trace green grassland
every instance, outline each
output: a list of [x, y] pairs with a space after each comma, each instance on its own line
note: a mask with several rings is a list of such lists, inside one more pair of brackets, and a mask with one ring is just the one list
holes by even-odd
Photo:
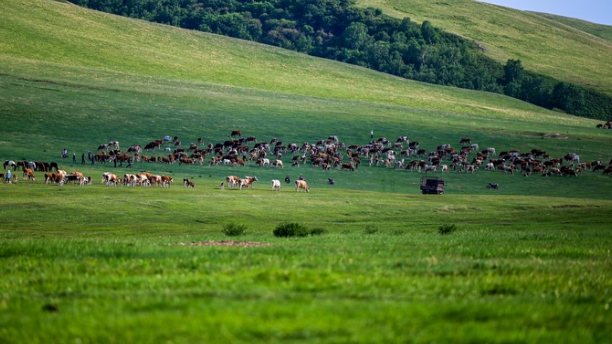
[[[255, 342], [312, 343], [468, 342], [473, 343], [602, 343], [611, 341], [612, 265], [611, 254], [612, 177], [588, 171], [575, 178], [509, 175], [497, 172], [435, 174], [448, 182], [445, 196], [424, 196], [417, 189], [423, 173], [363, 165], [357, 171], [323, 170], [305, 166], [283, 169], [217, 166], [186, 166], [137, 163], [131, 169], [99, 164], [80, 166], [58, 158], [61, 148], [81, 155], [110, 140], [120, 140], [122, 148], [177, 134], [185, 144], [202, 137], [206, 143], [227, 140], [232, 129], [265, 141], [275, 137], [287, 142], [311, 142], [337, 134], [345, 144], [366, 144], [371, 130], [390, 139], [405, 134], [429, 150], [444, 142], [456, 146], [463, 135], [498, 150], [542, 148], [555, 157], [575, 151], [585, 161], [610, 159], [611, 133], [594, 127], [597, 122], [545, 110], [502, 96], [423, 84], [257, 44], [121, 18], [50, 1], [0, 1], [0, 159], [58, 161], [61, 168], [94, 177], [93, 186], [45, 185], [40, 171], [35, 182], [0, 184], [0, 343], [251, 343]], [[170, 188], [108, 187], [99, 183], [104, 170], [119, 174], [144, 171], [172, 175], [177, 182]], [[298, 222], [310, 228], [324, 228], [328, 234], [282, 240], [271, 233], [283, 221]], [[219, 185], [228, 174], [258, 176], [252, 191], [220, 190]], [[281, 192], [272, 192], [269, 182], [302, 174], [312, 188], [310, 193], [297, 193], [286, 183]], [[235, 240], [272, 244], [261, 247], [181, 246], [181, 242]], [[247, 226], [245, 236], [225, 237], [221, 229], [231, 222]], [[438, 227], [455, 223], [457, 231], [441, 236]], [[186, 177], [196, 181], [196, 189], [185, 189], [179, 182]], [[500, 190], [486, 189], [489, 182], [500, 183]], [[326, 185], [327, 178], [335, 178], [336, 185]]]
[[383, 9], [385, 13], [399, 18], [408, 17], [417, 22], [428, 20], [434, 25], [467, 38], [472, 39], [482, 44], [486, 54], [503, 63], [510, 59], [520, 59], [527, 70], [554, 77], [555, 79], [593, 88], [608, 95], [612, 94], [612, 71], [609, 67], [612, 62], [612, 45], [609, 40], [593, 36], [590, 32], [574, 26], [544, 17], [536, 13], [521, 11], [471, 0], [439, 1], [415, 0], [358, 0], [357, 4], [361, 6], [375, 7]]
[[546, 18], [556, 21], [574, 28], [591, 34], [606, 40], [609, 42], [612, 42], [612, 26], [593, 23], [586, 21], [574, 18], [567, 17], [551, 14], [545, 13], [533, 12]]

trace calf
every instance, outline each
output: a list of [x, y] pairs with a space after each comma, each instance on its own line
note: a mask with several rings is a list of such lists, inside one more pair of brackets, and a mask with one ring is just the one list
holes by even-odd
[[195, 188], [195, 182], [191, 181], [187, 178], [184, 178], [183, 181], [184, 186], [187, 188]]

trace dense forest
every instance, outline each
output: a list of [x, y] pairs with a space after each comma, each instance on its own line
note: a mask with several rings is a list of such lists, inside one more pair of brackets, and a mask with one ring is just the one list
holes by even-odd
[[565, 83], [524, 70], [519, 60], [510, 60], [503, 65], [485, 56], [476, 43], [434, 27], [428, 20], [419, 25], [408, 18], [401, 20], [387, 16], [377, 9], [356, 7], [351, 0], [102, 0], [68, 0], [78, 5], [105, 12], [166, 24], [260, 42], [321, 57], [345, 62], [418, 81], [505, 94], [540, 106], [590, 118], [612, 119], [612, 97], [574, 85]]

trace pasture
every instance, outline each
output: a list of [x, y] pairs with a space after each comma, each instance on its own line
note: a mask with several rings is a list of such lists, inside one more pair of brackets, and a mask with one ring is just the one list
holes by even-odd
[[[425, 173], [364, 164], [355, 171], [323, 170], [309, 165], [279, 169], [255, 166], [252, 160], [245, 167], [136, 163], [130, 169], [109, 164], [80, 165], [80, 155], [116, 139], [123, 148], [176, 134], [185, 146], [202, 136], [205, 144], [225, 141], [235, 129], [260, 141], [311, 142], [336, 134], [345, 144], [366, 144], [372, 131], [391, 140], [404, 134], [429, 151], [441, 144], [457, 146], [464, 135], [483, 147], [510, 150], [545, 149], [553, 158], [576, 152], [584, 161], [611, 160], [612, 131], [594, 129], [597, 122], [539, 109], [506, 97], [419, 84], [344, 65], [212, 35], [192, 33], [95, 13], [53, 2], [0, 1], [11, 18], [0, 22], [4, 45], [0, 51], [0, 159], [55, 161], [66, 171], [79, 171], [93, 179], [93, 185], [45, 185], [40, 171], [33, 182], [20, 179], [17, 184], [0, 184], [0, 343], [245, 343], [262, 342], [295, 343], [418, 343], [441, 342], [498, 343], [602, 343], [611, 341], [612, 265], [611, 253], [612, 177], [588, 170], [574, 177], [508, 174], [498, 171], [434, 173], [448, 182], [445, 195], [420, 195], [419, 184]], [[174, 176], [172, 188], [111, 186], [101, 184], [102, 173], [109, 171], [119, 175], [146, 171]], [[283, 222], [295, 222], [327, 233], [300, 238], [276, 238], [271, 231]], [[228, 175], [259, 177], [252, 189], [239, 191], [218, 188]], [[228, 224], [246, 225], [244, 236], [226, 237], [221, 231]], [[301, 175], [309, 182], [310, 193], [296, 193], [292, 182]], [[246, 241], [252, 246], [205, 246], [205, 242]], [[147, 44], [174, 41], [154, 47], [159, 54], [148, 54]], [[271, 190], [272, 178], [284, 183], [281, 192]], [[457, 226], [451, 234], [439, 234], [443, 225]], [[181, 186], [183, 177], [196, 182], [194, 189]], [[119, 32], [142, 33], [137, 41]], [[110, 47], [97, 39], [116, 37]], [[79, 30], [84, 40], [73, 40], [73, 30]], [[58, 157], [63, 148], [68, 149], [68, 160]], [[485, 187], [491, 182], [501, 185], [496, 191]], [[77, 152], [77, 165], [71, 165], [72, 152]], [[13, 29], [31, 22], [30, 30]]]

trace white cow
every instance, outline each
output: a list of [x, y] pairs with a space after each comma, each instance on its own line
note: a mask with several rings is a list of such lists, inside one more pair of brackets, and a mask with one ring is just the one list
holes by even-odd
[[271, 183], [273, 192], [275, 190], [281, 191], [282, 187], [282, 185], [280, 181], [278, 180], [272, 180]]

